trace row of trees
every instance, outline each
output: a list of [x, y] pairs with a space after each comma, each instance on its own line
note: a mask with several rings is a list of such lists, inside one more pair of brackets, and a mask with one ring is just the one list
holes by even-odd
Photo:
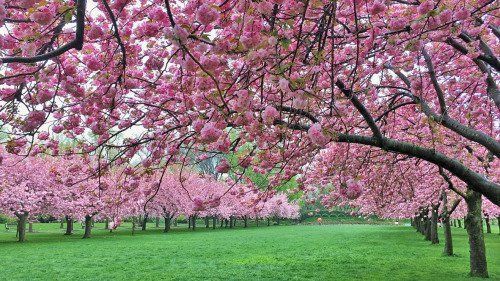
[[[98, 168], [106, 168], [112, 162], [133, 163], [138, 155], [145, 155], [143, 166], [162, 169], [173, 163], [183, 166], [191, 151], [207, 152], [210, 158], [237, 151], [238, 166], [268, 177], [268, 189], [279, 187], [297, 177], [335, 181], [339, 195], [356, 201], [362, 209], [394, 216], [419, 214], [419, 208], [435, 208], [444, 187], [452, 205], [456, 193], [467, 206], [470, 228], [471, 251], [475, 251], [482, 195], [498, 207], [500, 203], [499, 158], [500, 92], [498, 88], [500, 38], [497, 1], [431, 0], [337, 0], [273, 0], [269, 1], [223, 0], [208, 3], [196, 0], [136, 1], [83, 0], [61, 1], [0, 0], [0, 82], [2, 132], [7, 132], [6, 149], [23, 155], [40, 153], [61, 154], [58, 138], [62, 135], [78, 143], [69, 152], [102, 155], [113, 149], [112, 158]], [[323, 151], [344, 156], [315, 165]], [[486, 277], [486, 267], [475, 268], [472, 263], [471, 275]], [[433, 198], [417, 195], [434, 189]], [[362, 192], [362, 182], [371, 191]]]
[[172, 170], [161, 173], [150, 170], [134, 171], [128, 168], [116, 167], [101, 175], [95, 175], [91, 160], [75, 156], [69, 156], [60, 158], [46, 157], [33, 157], [23, 158], [4, 153], [0, 170], [0, 212], [17, 217], [18, 223], [19, 241], [25, 241], [25, 222], [40, 215], [48, 215], [67, 220], [67, 235], [72, 234], [74, 221], [81, 220], [86, 224], [84, 238], [90, 237], [92, 220], [110, 221], [113, 229], [119, 226], [123, 219], [142, 217], [145, 223], [149, 217], [163, 217], [165, 221], [165, 233], [170, 229], [171, 222], [179, 216], [187, 217], [194, 223], [197, 218], [210, 218], [224, 220], [244, 219], [245, 223], [249, 219], [280, 218], [299, 218], [299, 206], [295, 202], [290, 203], [286, 194], [271, 191], [267, 193], [233, 181], [218, 181], [211, 177], [192, 172], [179, 173]]

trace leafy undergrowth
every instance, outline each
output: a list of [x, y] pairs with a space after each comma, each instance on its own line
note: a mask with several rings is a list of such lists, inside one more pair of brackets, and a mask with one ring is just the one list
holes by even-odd
[[[36, 233], [28, 233], [27, 242], [23, 244], [15, 242], [15, 231], [0, 230], [0, 280], [230, 280], [453, 280], [468, 280], [468, 246], [464, 229], [453, 228], [456, 257], [445, 257], [441, 255], [442, 245], [431, 245], [411, 228], [403, 226], [340, 225], [306, 226], [307, 225], [258, 227], [213, 230], [200, 227], [194, 232], [190, 231], [183, 225], [167, 234], [153, 227], [144, 232], [139, 230], [132, 236], [129, 226], [122, 227], [113, 233], [103, 230], [102, 224], [96, 224], [91, 239], [81, 239], [82, 230], [78, 227], [73, 236], [63, 236], [58, 224], [35, 224]], [[500, 237], [497, 229], [495, 234], [485, 234], [490, 274], [493, 280], [500, 280]]]

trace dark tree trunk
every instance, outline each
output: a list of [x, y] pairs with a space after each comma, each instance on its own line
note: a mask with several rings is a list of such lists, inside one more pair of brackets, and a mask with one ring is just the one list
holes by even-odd
[[431, 224], [431, 243], [434, 244], [439, 244], [438, 231], [438, 211], [439, 205], [437, 205], [432, 207]]
[[192, 218], [192, 230], [195, 231], [196, 227], [196, 215], [193, 215]]
[[425, 225], [425, 240], [430, 241], [431, 241], [431, 220], [430, 218], [426, 218]]
[[17, 232], [18, 238], [18, 242], [23, 242], [25, 241], [26, 233], [26, 222], [28, 217], [28, 213], [26, 212], [21, 213], [23, 214], [16, 214], [16, 215], [18, 218]]
[[63, 229], [64, 227], [64, 219], [63, 217], [60, 221], [60, 228]]
[[159, 228], [160, 224], [160, 219], [161, 218], [157, 217], [155, 219], [155, 227], [158, 228]]
[[190, 215], [188, 218], [188, 229], [192, 228], [191, 227], [192, 220]]
[[267, 226], [270, 226], [270, 218], [267, 218]]
[[165, 225], [164, 226], [164, 233], [165, 233], [169, 232], [171, 223], [171, 221], [170, 212], [169, 214], [168, 212], [164, 214]]
[[244, 228], [247, 228], [248, 223], [248, 219], [247, 216], [244, 216]]
[[213, 217], [212, 218], [212, 228], [215, 229], [216, 227], [217, 220], [215, 216]]
[[453, 221], [453, 226], [456, 227], [457, 227], [457, 224], [455, 218]]
[[466, 217], [464, 217], [464, 229], [467, 229], [467, 225], [465, 221], [466, 219]]
[[277, 226], [278, 225], [280, 225], [281, 219], [280, 217], [276, 217]]
[[486, 216], [485, 218], [486, 228], [487, 232], [486, 230], [487, 233], [491, 233], [491, 228], [489, 216]]
[[85, 229], [84, 236], [81, 238], [90, 238], [91, 234], [92, 222], [92, 216], [87, 215], [86, 217], [85, 215]]
[[229, 222], [229, 227], [232, 228], [233, 228], [234, 224], [234, 220], [233, 217], [230, 217]]
[[66, 221], [66, 231], [64, 235], [72, 235], [73, 231], [73, 222], [72, 218], [71, 218], [68, 216], [65, 217]]
[[207, 217], [209, 216], [205, 217], [205, 227], [208, 228], [209, 228], [210, 224], [209, 226], [209, 217]]
[[229, 227], [228, 226], [229, 220], [227, 219], [225, 219], [225, 228]]
[[109, 220], [107, 217], [105, 220], [105, 225], [104, 229], [107, 230], [111, 229], [109, 227]]
[[472, 190], [468, 187], [465, 199], [468, 211], [465, 220], [464, 226], [466, 227], [469, 239], [470, 251], [470, 276], [487, 278], [488, 276], [485, 248], [484, 238], [482, 226], [482, 201], [481, 194]]
[[29, 233], [33, 233], [34, 231], [33, 226], [33, 222], [30, 221], [28, 224], [29, 225], [28, 230]]
[[148, 214], [147, 212], [144, 216], [142, 223], [142, 231], [144, 231], [148, 228], [147, 227]]
[[458, 227], [461, 228], [462, 228], [462, 223], [460, 219], [458, 219]]
[[444, 231], [445, 243], [444, 247], [443, 254], [447, 256], [451, 256], [453, 255], [453, 251], [452, 236], [451, 230], [450, 215], [448, 211], [448, 207], [447, 204], [448, 204], [446, 192], [443, 189], [442, 196], [442, 205], [443, 203], [442, 219]]
[[224, 224], [225, 219], [221, 219], [220, 222], [220, 228], [222, 228]]

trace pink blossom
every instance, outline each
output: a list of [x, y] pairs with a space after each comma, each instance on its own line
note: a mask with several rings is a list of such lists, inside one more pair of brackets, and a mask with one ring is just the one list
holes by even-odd
[[431, 0], [426, 0], [419, 5], [417, 9], [418, 13], [421, 15], [427, 14], [429, 12], [434, 9], [434, 2]]
[[321, 147], [325, 146], [330, 140], [331, 139], [326, 136], [325, 136], [323, 132], [322, 127], [319, 123], [314, 123], [316, 124], [311, 125], [308, 131], [308, 135], [311, 142]]
[[46, 115], [45, 112], [41, 111], [31, 111], [28, 115], [22, 128], [24, 132], [29, 132], [33, 131], [42, 125], [45, 120]]
[[209, 122], [205, 124], [200, 132], [201, 138], [203, 142], [207, 143], [211, 143], [216, 141], [222, 134], [222, 130], [218, 129], [215, 124], [216, 123], [210, 122]]
[[274, 123], [275, 120], [279, 117], [279, 113], [277, 109], [275, 107], [271, 106], [267, 106], [264, 111], [263, 110], [262, 116], [264, 123], [269, 125]]
[[219, 14], [215, 8], [211, 5], [207, 4], [202, 4], [198, 9], [196, 16], [197, 21], [204, 25], [207, 25], [213, 22], [218, 19], [219, 15]]
[[45, 25], [49, 24], [54, 20], [53, 18], [54, 14], [53, 14], [52, 10], [47, 7], [43, 7], [38, 10], [30, 15], [30, 19], [35, 22], [41, 25]]
[[381, 13], [383, 13], [387, 8], [385, 4], [382, 1], [378, 0], [374, 2], [373, 3], [369, 8], [370, 14], [375, 15]]
[[230, 169], [231, 167], [229, 163], [226, 159], [224, 159], [220, 161], [220, 162], [216, 167], [216, 171], [219, 173], [227, 173]]

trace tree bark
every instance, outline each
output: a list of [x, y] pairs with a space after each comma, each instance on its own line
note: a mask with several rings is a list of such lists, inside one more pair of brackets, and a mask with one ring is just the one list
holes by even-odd
[[73, 222], [72, 218], [71, 218], [68, 216], [65, 217], [66, 221], [66, 231], [64, 235], [72, 235], [73, 231]]
[[190, 215], [188, 218], [188, 229], [192, 228], [191, 227], [192, 220]]
[[270, 218], [267, 218], [267, 226], [270, 226]]
[[86, 215], [85, 218], [85, 229], [84, 236], [81, 238], [90, 238], [91, 236], [92, 220], [92, 216]]
[[28, 230], [29, 233], [33, 233], [34, 231], [33, 226], [33, 222], [31, 221], [27, 224], [29, 225]]
[[229, 222], [229, 228], [233, 228], [234, 224], [234, 222], [233, 217], [230, 217]]
[[453, 226], [456, 227], [457, 227], [456, 219], [454, 219], [453, 222]]
[[431, 239], [431, 244], [439, 244], [438, 231], [438, 211], [439, 205], [434, 205], [436, 206], [432, 206], [431, 225], [431, 234], [430, 241]]
[[28, 216], [28, 212], [24, 212], [20, 214], [15, 213], [18, 218], [17, 232], [18, 236], [18, 242], [23, 242], [25, 241], [26, 233], [26, 223]]
[[209, 226], [209, 218], [207, 215], [205, 218], [205, 227], [208, 228], [209, 228], [210, 224]]
[[244, 216], [244, 228], [247, 228], [248, 223], [248, 219], [247, 216]]
[[212, 228], [215, 229], [216, 227], [217, 220], [215, 216], [213, 216], [212, 219]]
[[485, 216], [486, 230], [488, 231], [486, 231], [487, 233], [491, 233], [491, 228], [489, 216]]
[[443, 203], [442, 219], [444, 231], [445, 243], [444, 247], [443, 254], [447, 256], [452, 256], [453, 254], [453, 250], [452, 235], [451, 231], [450, 214], [448, 210], [448, 204], [447, 195], [445, 191], [446, 190], [443, 190], [442, 195], [442, 205]]
[[105, 220], [105, 225], [104, 229], [107, 230], [109, 230], [109, 220], [107, 217]]
[[192, 230], [195, 231], [196, 227], [196, 215], [193, 215], [192, 218]]
[[470, 254], [470, 276], [486, 278], [488, 277], [486, 254], [482, 225], [482, 201], [481, 194], [472, 190], [472, 189], [468, 187], [465, 199], [468, 211], [465, 220], [465, 224], [469, 238]]
[[430, 218], [426, 218], [425, 223], [425, 240], [430, 241], [431, 241], [431, 231], [432, 233], [431, 227], [432, 229], [431, 224], [431, 220]]
[[142, 221], [142, 231], [145, 231], [147, 227], [147, 221], [149, 216], [148, 213], [145, 213], [144, 217]]
[[169, 214], [168, 212], [164, 214], [165, 225], [164, 226], [164, 233], [165, 233], [169, 232], [171, 224], [171, 219], [170, 212]]

